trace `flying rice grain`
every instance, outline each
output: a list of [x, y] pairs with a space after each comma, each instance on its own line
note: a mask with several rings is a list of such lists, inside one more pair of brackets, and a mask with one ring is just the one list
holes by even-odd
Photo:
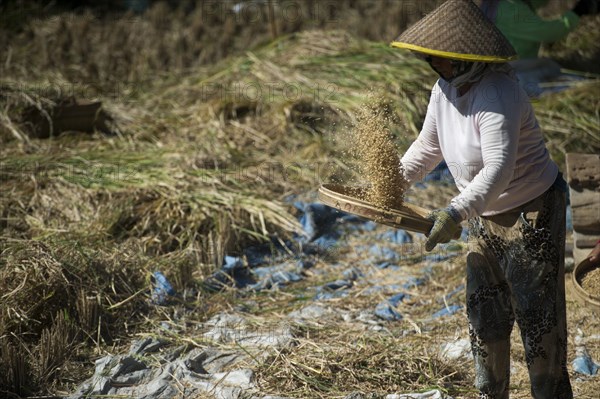
[[368, 102], [361, 106], [357, 113], [357, 120], [352, 133], [352, 154], [358, 163], [358, 169], [359, 175], [366, 180], [367, 186], [359, 196], [364, 201], [384, 209], [401, 209], [408, 183], [404, 177], [393, 135], [388, 127], [390, 118], [385, 108], [381, 106], [381, 101], [371, 98]]

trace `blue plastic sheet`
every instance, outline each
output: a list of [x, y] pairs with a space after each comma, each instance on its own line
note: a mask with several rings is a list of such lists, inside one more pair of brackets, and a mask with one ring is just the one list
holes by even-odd
[[455, 295], [465, 290], [465, 285], [463, 284], [458, 285], [454, 290], [447, 294], [442, 298], [439, 299], [438, 302], [443, 302], [448, 300], [454, 296]]
[[303, 278], [301, 275], [291, 271], [280, 270], [266, 275], [265, 277], [256, 283], [249, 285], [248, 289], [249, 288], [257, 291], [266, 289], [270, 289], [276, 287], [280, 287], [292, 282], [297, 282], [302, 280]]
[[224, 264], [221, 269], [227, 272], [233, 272], [237, 270], [239, 270], [244, 267], [243, 259], [239, 257], [228, 256], [224, 256]]
[[410, 299], [410, 295], [403, 293], [399, 293], [386, 300], [394, 307], [398, 306], [399, 303], [406, 299]]
[[392, 321], [402, 320], [402, 315], [395, 308], [405, 299], [409, 299], [409, 295], [403, 293], [399, 293], [394, 295], [386, 300], [378, 304], [375, 309], [375, 315], [380, 318], [385, 320]]
[[402, 320], [403, 316], [387, 301], [383, 301], [377, 305], [374, 313], [378, 317], [385, 320], [392, 321]]
[[315, 247], [319, 250], [317, 252], [321, 253], [335, 247], [340, 237], [340, 234], [336, 232], [330, 232], [330, 233], [320, 236], [310, 243], [310, 247]]
[[371, 295], [377, 293], [387, 293], [396, 292], [401, 289], [404, 288], [398, 284], [389, 284], [387, 285], [376, 285], [366, 288], [363, 292], [364, 295]]
[[314, 300], [318, 301], [321, 300], [326, 300], [345, 297], [348, 295], [348, 291], [335, 291], [331, 292], [327, 291], [320, 291], [315, 295]]
[[397, 270], [401, 268], [399, 266], [387, 261], [382, 261], [384, 262], [379, 262], [375, 264], [376, 267], [380, 269], [381, 269]]
[[378, 224], [372, 221], [367, 221], [360, 225], [359, 225], [361, 230], [366, 231], [373, 231], [376, 229], [377, 225]]
[[344, 280], [337, 280], [323, 285], [324, 286], [317, 287], [317, 293], [314, 299], [317, 300], [324, 300], [343, 297], [348, 295], [347, 289], [353, 286], [352, 281]]
[[346, 289], [352, 287], [352, 283], [351, 281], [343, 280], [335, 280], [337, 281], [330, 282], [323, 285], [324, 290], [336, 291], [342, 289]]
[[437, 165], [435, 169], [430, 172], [422, 181], [414, 183], [412, 188], [422, 189], [426, 188], [430, 183], [447, 185], [448, 184], [454, 183], [454, 179], [445, 161], [443, 161]]
[[469, 230], [467, 226], [463, 226], [463, 228], [461, 234], [460, 240], [464, 242], [468, 242], [469, 236]]
[[[279, 275], [284, 276], [288, 274], [294, 274], [294, 272], [286, 269], [290, 269], [290, 267], [286, 267], [286, 265], [275, 265], [277, 266], [263, 267], [257, 267], [252, 269], [251, 272], [255, 278], [260, 279], [258, 280], [268, 278], [275, 275]], [[285, 279], [285, 277], [282, 278]]]
[[255, 267], [250, 270], [252, 275], [257, 282], [249, 285], [248, 288], [256, 291], [284, 286], [289, 283], [300, 281], [304, 279], [302, 272], [314, 266], [314, 262], [306, 259], [300, 259], [294, 262], [284, 262], [276, 265]]
[[[217, 290], [221, 289], [225, 286], [233, 286], [238, 288], [249, 287], [253, 289], [266, 289], [302, 279], [301, 270], [315, 265], [306, 257], [331, 253], [336, 247], [340, 235], [339, 226], [344, 223], [355, 223], [366, 224], [366, 220], [339, 211], [335, 209], [319, 203], [309, 203], [295, 202], [294, 204], [301, 212], [299, 219], [304, 231], [303, 236], [297, 236], [291, 241], [283, 243], [274, 237], [270, 242], [260, 245], [249, 247], [244, 250], [242, 256], [225, 256], [221, 269], [214, 273], [205, 280], [205, 285], [208, 289]], [[296, 271], [281, 265], [290, 261], [290, 256], [299, 263]], [[265, 265], [272, 265], [255, 273], [250, 271]]]
[[334, 208], [318, 203], [307, 203], [297, 202], [293, 204], [298, 209], [303, 212], [299, 220], [299, 221], [303, 228], [307, 242], [311, 242], [324, 234], [329, 232], [334, 226], [337, 220], [344, 215]]
[[355, 281], [359, 279], [360, 278], [364, 277], [364, 275], [361, 270], [355, 267], [350, 268], [343, 271], [343, 275], [345, 279], [351, 281]]
[[258, 246], [254, 246], [247, 248], [244, 252], [249, 266], [252, 267], [261, 265], [267, 263], [272, 263], [274, 257], [278, 256], [279, 250], [276, 246], [265, 244]]
[[413, 240], [411, 235], [407, 232], [401, 229], [392, 229], [394, 230], [389, 230], [379, 235], [378, 238], [396, 244], [401, 244], [412, 243]]
[[590, 356], [586, 352], [576, 358], [572, 363], [573, 370], [577, 373], [592, 376], [597, 374], [600, 366], [594, 362]]
[[[302, 280], [304, 277], [303, 270], [311, 267], [315, 264], [311, 259], [315, 256], [334, 254], [338, 247], [340, 238], [345, 232], [358, 230], [371, 231], [376, 228], [377, 224], [359, 217], [345, 213], [319, 203], [294, 202], [294, 206], [300, 211], [299, 220], [305, 233], [295, 237], [290, 241], [284, 243], [275, 238], [264, 244], [246, 248], [240, 256], [224, 256], [222, 268], [206, 279], [205, 286], [210, 289], [221, 289], [226, 286], [256, 290], [270, 289]], [[376, 244], [375, 245], [356, 247], [368, 252], [364, 263], [391, 270], [399, 268], [397, 262], [403, 258], [398, 252], [388, 246]], [[359, 269], [353, 268], [344, 272], [344, 279], [317, 287], [317, 299], [327, 299], [347, 295], [346, 290], [352, 286], [352, 282], [365, 276]], [[402, 230], [390, 229], [377, 237], [391, 244], [403, 245], [412, 242], [412, 235]], [[424, 283], [427, 279], [415, 278], [402, 285], [392, 285], [381, 288], [386, 292], [403, 288], [410, 288]], [[427, 258], [432, 261], [439, 261], [441, 255], [434, 255], [438, 258]], [[380, 289], [373, 286], [372, 291]]]
[[402, 285], [402, 288], [407, 289], [413, 288], [424, 284], [427, 280], [427, 278], [423, 277], [410, 277], [407, 282]]
[[454, 183], [454, 180], [447, 165], [445, 161], [443, 161], [437, 165], [435, 169], [426, 176], [423, 181], [426, 182], [433, 182], [431, 181], [439, 182]]
[[448, 253], [437, 253], [426, 255], [423, 259], [424, 261], [429, 262], [437, 263], [448, 260], [455, 257], [459, 255], [459, 253], [457, 252], [452, 252]]
[[299, 269], [309, 269], [313, 267], [314, 266], [314, 262], [311, 260], [304, 259], [300, 259], [297, 261], [297, 265]]
[[463, 308], [461, 305], [451, 305], [449, 306], [444, 308], [434, 313], [431, 317], [433, 319], [454, 314]]
[[369, 246], [369, 253], [376, 259], [380, 260], [393, 261], [397, 261], [402, 257], [397, 252], [387, 246], [383, 246], [376, 244]]
[[221, 268], [205, 279], [204, 284], [205, 288], [213, 291], [217, 291], [229, 286], [230, 287], [242, 288], [254, 283], [255, 282], [250, 273], [248, 268], [244, 264], [243, 259], [239, 257], [229, 256], [224, 256], [224, 262]]
[[152, 275], [152, 281], [154, 285], [151, 297], [153, 303], [160, 305], [166, 304], [169, 296], [173, 296], [176, 292], [162, 272], [156, 271]]
[[296, 258], [301, 258], [303, 254], [297, 251], [298, 245], [294, 241], [283, 242], [276, 238], [272, 238], [268, 243], [249, 247], [244, 250], [243, 254], [247, 261], [249, 267], [253, 267], [268, 264], [274, 264], [279, 263], [290, 257], [290, 253], [293, 253]]

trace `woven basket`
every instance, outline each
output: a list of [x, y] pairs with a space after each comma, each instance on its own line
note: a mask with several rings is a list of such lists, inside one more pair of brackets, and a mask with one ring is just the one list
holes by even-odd
[[506, 62], [517, 58], [514, 48], [496, 26], [488, 20], [481, 10], [470, 0], [449, 0], [402, 33], [391, 45], [395, 47], [407, 49], [441, 57], [468, 61], [491, 62]]
[[587, 291], [582, 287], [581, 282], [584, 275], [590, 271], [594, 270], [594, 266], [588, 259], [584, 259], [583, 261], [576, 265], [572, 273], [572, 280], [574, 288], [574, 293], [577, 298], [593, 310], [600, 314], [600, 293], [592, 293]]
[[325, 204], [339, 210], [361, 216], [379, 223], [419, 233], [428, 234], [433, 225], [432, 221], [425, 217], [431, 212], [426, 209], [410, 204], [406, 203], [399, 209], [383, 209], [370, 204], [357, 198], [360, 189], [341, 185], [331, 184], [326, 184], [320, 187], [318, 194], [319, 200]]

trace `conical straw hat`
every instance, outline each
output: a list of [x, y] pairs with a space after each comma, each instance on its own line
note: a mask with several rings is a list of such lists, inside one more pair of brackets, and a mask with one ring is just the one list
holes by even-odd
[[449, 0], [402, 33], [390, 46], [403, 48], [435, 56], [460, 60], [484, 62], [506, 62], [517, 58], [515, 50], [499, 30], [488, 20], [480, 9], [470, 0]]

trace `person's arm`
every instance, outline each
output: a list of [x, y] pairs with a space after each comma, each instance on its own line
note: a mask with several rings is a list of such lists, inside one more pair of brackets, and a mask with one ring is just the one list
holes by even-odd
[[600, 240], [599, 240], [588, 256], [589, 261], [594, 265], [600, 265]]
[[497, 199], [508, 186], [513, 177], [517, 155], [517, 149], [520, 131], [521, 117], [520, 104], [516, 101], [512, 101], [507, 94], [495, 101], [483, 100], [476, 121], [480, 134], [480, 143], [483, 162], [483, 167], [461, 193], [451, 200], [450, 205], [465, 219], [481, 215], [486, 209], [489, 203]]
[[436, 124], [436, 117], [435, 102], [437, 97], [432, 93], [424, 123], [418, 138], [411, 145], [400, 161], [404, 171], [404, 175], [407, 181], [411, 184], [422, 179], [438, 165], [443, 158], [438, 139]]

